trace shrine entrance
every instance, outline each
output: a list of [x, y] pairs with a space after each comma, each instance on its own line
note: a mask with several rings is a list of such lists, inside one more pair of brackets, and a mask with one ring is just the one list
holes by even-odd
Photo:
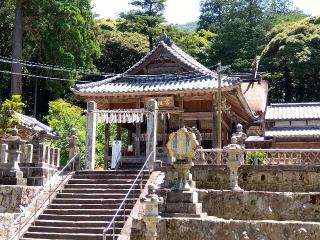
[[[154, 99], [150, 99], [147, 104], [145, 109], [130, 109], [108, 110], [98, 110], [95, 102], [91, 101], [87, 103], [87, 114], [86, 137], [85, 162], [85, 169], [89, 170], [93, 170], [95, 166], [96, 130], [97, 123], [103, 123], [105, 127], [104, 152], [105, 169], [111, 168], [115, 169], [119, 167], [123, 160], [130, 161], [136, 162], [138, 161], [143, 162], [146, 156], [152, 155], [153, 162], [155, 161], [156, 155], [157, 126], [158, 112], [158, 104]], [[116, 138], [111, 144], [110, 133], [110, 128], [111, 124], [116, 124]], [[123, 129], [126, 129], [126, 139], [121, 138]], [[142, 130], [146, 134], [141, 134]]]

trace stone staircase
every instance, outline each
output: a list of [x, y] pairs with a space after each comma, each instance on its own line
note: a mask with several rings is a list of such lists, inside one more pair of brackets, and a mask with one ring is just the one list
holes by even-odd
[[[55, 239], [102, 240], [103, 229], [109, 224], [139, 172], [139, 170], [133, 169], [123, 170], [91, 171], [77, 171], [60, 192], [56, 196], [48, 207], [38, 218], [23, 236], [21, 239]], [[126, 220], [140, 194], [140, 190], [134, 190], [130, 196], [126, 209], [125, 216], [119, 217], [115, 224], [116, 228], [115, 233], [119, 235]], [[144, 178], [142, 184], [146, 183], [148, 174], [144, 174]], [[106, 239], [112, 239], [111, 237]]]

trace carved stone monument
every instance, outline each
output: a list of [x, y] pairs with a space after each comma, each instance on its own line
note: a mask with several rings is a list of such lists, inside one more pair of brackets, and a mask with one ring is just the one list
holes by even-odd
[[167, 199], [164, 210], [163, 215], [166, 216], [177, 216], [181, 217], [185, 216], [200, 217], [203, 215], [202, 210], [202, 204], [198, 202], [198, 193], [194, 189], [194, 182], [192, 182], [192, 175], [190, 174], [190, 170], [193, 164], [192, 161], [195, 151], [198, 146], [198, 143], [194, 134], [195, 133], [190, 132], [185, 128], [181, 128], [176, 132], [172, 133], [167, 144], [170, 156], [175, 159], [173, 166], [176, 171], [178, 176], [172, 189], [167, 195]]
[[243, 191], [238, 185], [238, 170], [244, 160], [243, 158], [244, 154], [243, 153], [244, 147], [238, 144], [237, 143], [237, 138], [236, 136], [232, 136], [231, 140], [231, 144], [228, 145], [223, 149], [227, 152], [228, 156], [228, 160], [226, 164], [229, 167], [230, 171], [230, 189], [233, 191]]

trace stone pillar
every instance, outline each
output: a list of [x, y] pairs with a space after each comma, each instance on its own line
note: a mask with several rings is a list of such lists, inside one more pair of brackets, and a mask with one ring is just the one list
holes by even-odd
[[54, 163], [56, 167], [59, 167], [60, 165], [60, 149], [59, 148], [55, 148], [55, 163]]
[[150, 99], [147, 104], [147, 110], [151, 112], [149, 114], [148, 112], [147, 123], [147, 132], [146, 153], [146, 157], [148, 157], [151, 153], [153, 150], [153, 153], [150, 160], [149, 161], [148, 167], [149, 169], [153, 169], [154, 163], [156, 160], [156, 153], [157, 135], [157, 131], [158, 111], [158, 105], [156, 100], [152, 99]]
[[111, 162], [109, 156], [109, 151], [110, 135], [109, 130], [110, 128], [108, 123], [105, 123], [104, 128], [104, 163], [105, 169], [109, 169], [111, 166]]
[[8, 145], [6, 144], [2, 144], [1, 147], [1, 163], [8, 163]]
[[25, 153], [26, 159], [25, 158], [26, 162], [27, 163], [32, 163], [33, 159], [33, 145], [31, 144], [27, 144], [26, 147]]
[[230, 171], [230, 190], [235, 191], [244, 191], [239, 187], [238, 182], [238, 170], [241, 165], [243, 161], [243, 152], [244, 148], [237, 144], [237, 138], [233, 135], [231, 139], [231, 144], [230, 144], [224, 148], [228, 155], [228, 160], [226, 164], [229, 167]]
[[32, 162], [34, 163], [43, 162], [42, 157], [41, 155], [40, 157], [40, 144], [44, 144], [46, 133], [45, 131], [41, 131], [39, 132], [34, 129], [33, 128], [32, 134], [32, 138], [31, 142], [33, 145], [33, 158]]
[[144, 240], [157, 240], [157, 225], [161, 219], [160, 215], [159, 217], [159, 212], [158, 207], [160, 203], [163, 203], [163, 199], [158, 196], [155, 192], [155, 188], [153, 185], [149, 185], [148, 190], [148, 195], [141, 200], [144, 204], [144, 213], [143, 220], [146, 226], [145, 236]]
[[88, 170], [94, 170], [95, 164], [95, 153], [96, 133], [96, 113], [93, 111], [96, 111], [96, 103], [93, 101], [91, 101], [87, 103], [87, 115], [86, 132], [86, 136], [85, 157], [85, 169]]
[[213, 108], [213, 112], [212, 119], [213, 122], [212, 127], [212, 139], [211, 137], [212, 144], [212, 148], [217, 148], [217, 134], [218, 130], [217, 125], [217, 108], [214, 104]]
[[45, 162], [46, 164], [50, 165], [51, 158], [50, 160], [51, 156], [51, 151], [50, 146], [46, 145], [46, 152], [45, 157], [46, 155]]
[[[70, 134], [68, 138], [67, 137], [68, 144], [68, 148], [69, 154], [68, 159], [69, 161], [73, 159], [79, 152], [80, 151], [78, 146], [79, 142], [79, 139], [77, 135], [77, 130], [74, 128], [72, 128], [70, 132]], [[80, 158], [74, 160], [74, 164], [71, 165], [75, 167], [76, 168], [71, 170], [79, 169], [80, 165]], [[94, 168], [94, 165], [93, 166]]]
[[47, 145], [43, 143], [40, 143], [39, 145], [38, 158], [37, 163], [41, 164], [45, 163], [46, 159]]
[[141, 123], [136, 123], [135, 139], [135, 156], [140, 156], [141, 154], [140, 146], [141, 130]]

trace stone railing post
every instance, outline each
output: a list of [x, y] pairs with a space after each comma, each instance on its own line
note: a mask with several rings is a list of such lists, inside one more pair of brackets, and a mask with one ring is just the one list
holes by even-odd
[[43, 143], [40, 143], [39, 146], [38, 151], [39, 149], [38, 153], [38, 157], [37, 162], [39, 164], [44, 164], [46, 160], [47, 145]]
[[55, 150], [55, 160], [54, 165], [57, 167], [61, 166], [60, 165], [60, 149], [58, 148], [53, 149]]
[[146, 226], [145, 236], [144, 240], [156, 240], [157, 238], [157, 225], [161, 219], [159, 215], [159, 204], [163, 203], [163, 199], [156, 194], [155, 191], [155, 186], [153, 185], [149, 185], [148, 188], [148, 195], [140, 200], [144, 203], [144, 213], [143, 220]]
[[238, 170], [244, 160], [243, 158], [244, 154], [244, 147], [240, 146], [237, 142], [237, 138], [233, 135], [231, 139], [231, 144], [228, 145], [223, 149], [227, 151], [228, 156], [228, 160], [226, 164], [229, 167], [230, 171], [230, 189], [233, 191], [244, 191], [239, 187], [238, 182]]
[[85, 157], [85, 169], [88, 170], [94, 170], [95, 164], [95, 158], [96, 128], [96, 113], [93, 111], [96, 111], [97, 107], [96, 103], [93, 101], [91, 101], [87, 103], [87, 115], [86, 132], [86, 136]]
[[8, 163], [8, 145], [6, 144], [2, 144], [1, 147], [1, 163]]
[[31, 142], [33, 145], [33, 158], [32, 162], [35, 163], [42, 163], [44, 158], [41, 156], [40, 152], [40, 144], [44, 144], [45, 140], [46, 132], [44, 131], [37, 132], [34, 128]]
[[[77, 135], [77, 132], [75, 128], [72, 128], [70, 134], [70, 135], [67, 139], [68, 143], [69, 159], [70, 160], [76, 156], [79, 152], [79, 148], [78, 143], [79, 145], [79, 139]], [[73, 165], [74, 167], [75, 165], [75, 169], [78, 169], [80, 165], [80, 163], [75, 161]]]
[[146, 150], [146, 154], [147, 158], [153, 151], [150, 161], [149, 159], [148, 169], [152, 169], [154, 168], [154, 164], [156, 161], [156, 152], [157, 136], [157, 132], [158, 112], [158, 104], [156, 100], [152, 99], [150, 99], [147, 104], [147, 110], [151, 113], [148, 113], [147, 118], [147, 133]]
[[33, 159], [33, 145], [31, 144], [27, 144], [25, 150], [25, 159], [26, 163], [32, 163]]

